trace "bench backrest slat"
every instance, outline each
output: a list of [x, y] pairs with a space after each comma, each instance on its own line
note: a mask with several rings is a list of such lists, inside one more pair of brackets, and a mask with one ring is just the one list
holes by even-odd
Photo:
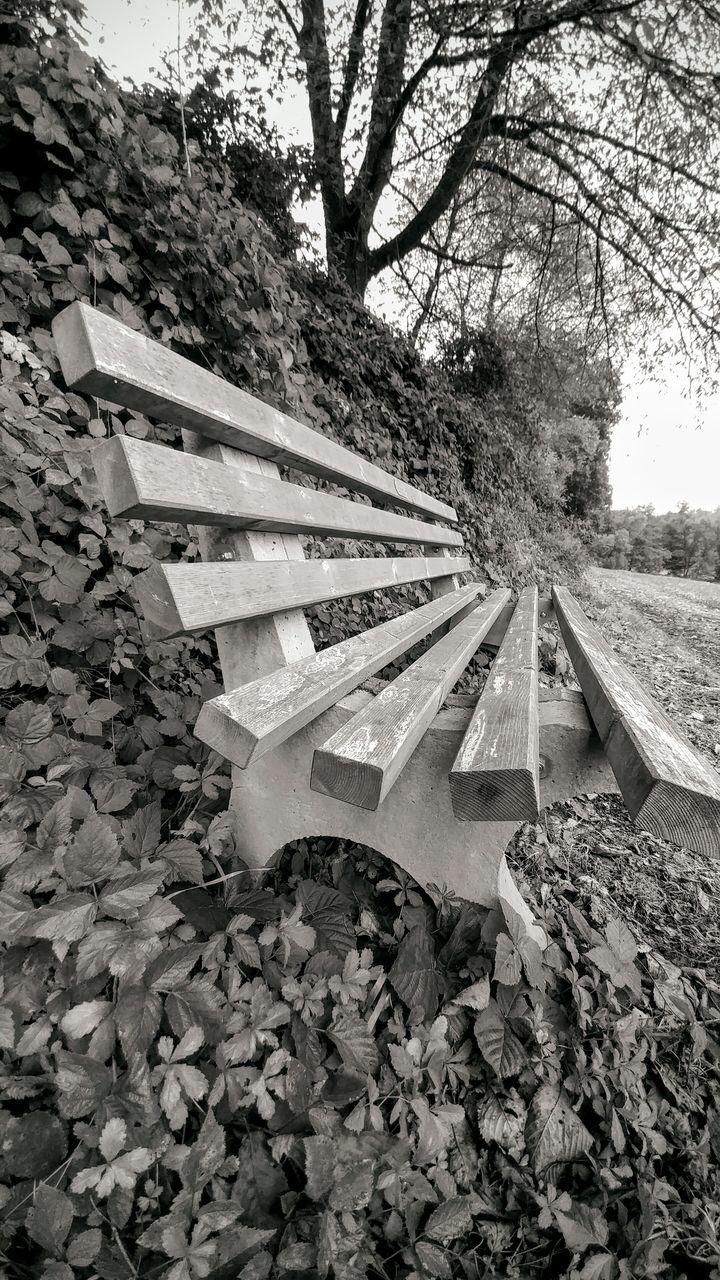
[[458, 515], [450, 505], [428, 495], [295, 419], [121, 323], [84, 303], [74, 302], [53, 320], [52, 329], [65, 379], [70, 386], [163, 421], [197, 432], [204, 437], [300, 470], [364, 494], [377, 501], [455, 523]]
[[531, 587], [522, 592], [463, 740], [450, 775], [451, 799], [456, 817], [468, 821], [528, 820], [537, 817], [539, 806], [538, 655], [537, 588]]
[[[311, 631], [302, 609], [291, 608], [268, 616], [248, 619], [217, 628], [215, 635], [225, 689], [230, 689], [316, 653]], [[202, 561], [207, 565], [229, 558], [240, 563], [271, 563], [279, 561], [302, 565], [306, 558], [298, 535], [199, 526], [196, 530]], [[183, 432], [184, 447], [190, 453], [224, 465], [233, 472], [278, 478], [278, 466], [269, 460], [200, 438], [189, 432]]]
[[227, 466], [128, 436], [117, 436], [96, 446], [93, 453], [94, 466], [110, 513], [115, 516], [207, 524], [270, 531], [368, 539], [384, 542], [425, 543], [431, 541], [447, 546], [462, 546], [462, 536], [459, 532], [316, 490], [286, 483], [280, 479], [231, 471]]
[[631, 816], [641, 825], [655, 834], [701, 853], [716, 855], [720, 843], [720, 777], [680, 733], [660, 705], [654, 701], [600, 635], [569, 592], [563, 588], [554, 588], [553, 597], [560, 628], [592, 717]]
[[284, 741], [368, 678], [375, 674], [459, 612], [478, 595], [482, 588], [472, 584], [300, 661], [206, 702], [202, 708], [195, 729], [196, 736], [242, 769]]
[[478, 606], [391, 683], [314, 753], [311, 782], [312, 790], [374, 811], [387, 795], [473, 655], [510, 597], [510, 590], [499, 589]]
[[[449, 565], [446, 558], [407, 557], [377, 558], [258, 562], [214, 562], [169, 564], [157, 563], [135, 580], [135, 588], [143, 617], [142, 628], [147, 640], [156, 640], [180, 634], [197, 632], [250, 618], [264, 616], [291, 608], [300, 608], [385, 588], [424, 581], [446, 580]], [[453, 557], [450, 565], [457, 573], [469, 571], [472, 563], [468, 557]]]

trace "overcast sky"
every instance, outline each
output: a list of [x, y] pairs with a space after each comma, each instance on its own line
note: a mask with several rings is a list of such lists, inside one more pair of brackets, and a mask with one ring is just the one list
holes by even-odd
[[[720, 508], [720, 394], [703, 402], [692, 396], [682, 377], [665, 384], [639, 382], [634, 369], [625, 370], [622, 419], [614, 432], [610, 463], [614, 508], [651, 504], [660, 512], [674, 509], [682, 500], [702, 509]], [[100, 55], [113, 72], [140, 82], [149, 78], [164, 51], [176, 49], [178, 34], [178, 0], [86, 0], [89, 52]], [[301, 96], [276, 119], [282, 135], [306, 131], [306, 114]], [[181, 12], [181, 24], [187, 25], [187, 18]]]

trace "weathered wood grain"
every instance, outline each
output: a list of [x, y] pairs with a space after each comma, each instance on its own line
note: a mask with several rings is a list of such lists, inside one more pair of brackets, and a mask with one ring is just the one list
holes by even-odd
[[286, 483], [279, 479], [229, 468], [222, 464], [128, 436], [116, 436], [95, 446], [91, 457], [110, 514], [127, 518], [190, 522], [267, 531], [364, 538], [385, 542], [424, 543], [430, 530], [438, 544], [457, 546], [462, 544], [461, 533], [319, 491]]
[[[196, 564], [156, 564], [135, 579], [135, 588], [143, 616], [143, 632], [149, 641], [184, 633], [191, 633], [292, 608], [300, 608], [392, 586], [439, 578], [445, 583], [448, 562], [445, 558], [399, 557], [357, 559], [307, 560], [300, 564], [286, 561], [200, 563]], [[469, 570], [472, 564], [467, 556], [452, 559], [460, 572]]]
[[[497, 650], [501, 644], [514, 611], [515, 605], [511, 604], [505, 607], [499, 617], [483, 640], [481, 647], [486, 650]], [[545, 596], [538, 598], [538, 620], [541, 627], [554, 619], [554, 611], [551, 597]]]
[[640, 826], [674, 843], [705, 854], [720, 854], [720, 777], [681, 734], [659, 704], [655, 702], [606, 643], [566, 588], [554, 588], [553, 596], [560, 629], [593, 720], [630, 813]]
[[522, 592], [450, 774], [450, 789], [454, 814], [463, 821], [525, 820], [535, 818], [539, 811], [538, 678], [537, 638], [537, 588], [531, 587]]
[[367, 495], [375, 500], [444, 520], [458, 521], [454, 508], [390, 474], [351, 451], [214, 374], [127, 327], [118, 320], [80, 302], [74, 302], [53, 320], [52, 329], [64, 378], [69, 385], [134, 410], [193, 431], [218, 442], [293, 467]]
[[[439, 577], [432, 582], [430, 587], [431, 599], [437, 599], [458, 589], [461, 585], [460, 579], [452, 563], [448, 566], [451, 570], [447, 577]], [[446, 547], [440, 545], [426, 544], [423, 549], [426, 556], [434, 558], [438, 556], [451, 560], [452, 552]], [[462, 612], [443, 625], [437, 634], [438, 638], [446, 633], [464, 616]], [[471, 602], [466, 608], [465, 613], [474, 608], [475, 602]]]
[[376, 810], [390, 790], [470, 659], [510, 596], [509, 590], [497, 590], [483, 604], [479, 605], [402, 674], [393, 681], [343, 728], [314, 753], [310, 786], [314, 790], [369, 810]]
[[[225, 689], [233, 688], [264, 675], [280, 666], [314, 655], [315, 648], [311, 632], [302, 609], [293, 608], [262, 618], [249, 619], [217, 628], [215, 636]], [[296, 535], [216, 528], [200, 526], [195, 530], [203, 559], [211, 563], [228, 558], [241, 563], [286, 560], [301, 565], [305, 559], [300, 537]], [[183, 430], [184, 448], [188, 453], [219, 462], [234, 470], [274, 477], [278, 475], [277, 465], [270, 460], [241, 452]]]
[[451, 595], [425, 605], [300, 661], [275, 671], [205, 703], [195, 726], [195, 735], [241, 769], [282, 742], [400, 654], [431, 633], [479, 593], [478, 585], [470, 585]]

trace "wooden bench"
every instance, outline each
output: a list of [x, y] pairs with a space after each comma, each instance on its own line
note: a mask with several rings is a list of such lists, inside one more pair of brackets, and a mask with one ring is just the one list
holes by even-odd
[[[144, 631], [149, 641], [215, 627], [225, 692], [202, 707], [194, 732], [233, 765], [231, 803], [239, 852], [251, 866], [265, 867], [286, 843], [306, 836], [335, 836], [366, 844], [385, 854], [423, 883], [446, 884], [461, 896], [491, 906], [502, 896], [532, 922], [508, 871], [503, 851], [522, 821], [535, 818], [544, 805], [571, 795], [616, 789], [608, 760], [632, 813], [650, 830], [704, 852], [720, 852], [720, 787], [717, 775], [684, 740], [602, 641], [567, 591], [555, 589], [554, 608], [597, 732], [579, 693], [538, 687], [538, 611], [550, 619], [554, 604], [529, 587], [513, 607], [507, 589], [484, 596], [484, 586], [460, 580], [470, 569], [452, 506], [422, 492], [298, 421], [85, 304], [75, 302], [57, 317], [52, 328], [67, 385], [183, 429], [184, 452], [120, 434], [95, 445], [93, 461], [110, 515], [197, 525], [202, 563], [157, 564], [136, 581]], [[419, 581], [429, 582], [430, 602], [316, 653], [303, 607]], [[420, 555], [305, 560], [300, 534], [415, 545]], [[480, 698], [449, 692], [481, 644], [497, 654]], [[375, 679], [383, 668], [429, 636], [436, 641], [391, 684]], [[280, 479], [280, 465], [371, 499], [373, 504]]]

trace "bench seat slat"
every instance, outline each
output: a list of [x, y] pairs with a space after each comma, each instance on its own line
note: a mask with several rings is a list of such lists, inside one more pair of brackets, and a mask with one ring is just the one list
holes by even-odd
[[538, 625], [537, 618], [537, 588], [531, 587], [522, 592], [450, 774], [450, 785], [453, 810], [458, 819], [468, 821], [526, 820], [535, 818], [539, 811], [538, 665], [537, 654]]
[[456, 573], [469, 571], [472, 563], [468, 557], [439, 558], [405, 557], [368, 558], [359, 559], [247, 562], [208, 562], [193, 564], [156, 564], [136, 579], [136, 589], [143, 616], [143, 632], [148, 640], [155, 640], [312, 605], [397, 585], [444, 578], [450, 565]]
[[288, 533], [307, 533], [319, 536], [337, 536], [391, 542], [426, 543], [430, 541], [447, 546], [462, 546], [462, 534], [435, 525], [262, 475], [232, 469], [222, 464], [128, 436], [117, 436], [94, 447], [93, 461], [103, 495], [111, 515], [152, 520], [165, 520]]
[[510, 596], [509, 590], [499, 589], [459, 622], [427, 652], [391, 683], [314, 754], [310, 786], [314, 790], [369, 810], [377, 809], [409, 760], [425, 732]]
[[555, 588], [553, 594], [559, 625], [594, 723], [630, 814], [640, 826], [659, 836], [700, 853], [720, 855], [720, 777], [680, 733], [660, 705], [645, 690], [607, 644], [566, 588]]
[[233, 763], [243, 768], [280, 744], [356, 687], [434, 631], [475, 599], [482, 589], [480, 585], [472, 584], [396, 618], [209, 701], [202, 707], [194, 731], [197, 737]]
[[52, 329], [63, 373], [68, 385], [236, 448], [303, 471], [364, 494], [380, 502], [439, 519], [458, 521], [453, 507], [425, 493], [277, 409], [85, 303], [74, 302], [53, 320]]

